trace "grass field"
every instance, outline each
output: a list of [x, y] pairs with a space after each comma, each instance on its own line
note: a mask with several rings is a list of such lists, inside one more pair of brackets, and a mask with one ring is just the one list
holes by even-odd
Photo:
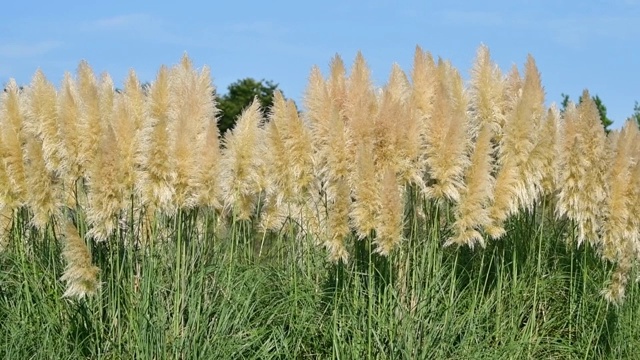
[[[549, 221], [542, 208], [537, 213], [523, 215], [509, 222], [508, 236], [480, 251], [442, 249], [441, 244], [446, 235], [432, 215], [426, 219], [413, 216], [405, 228], [407, 238], [399, 251], [388, 257], [372, 255], [370, 239], [350, 240], [354, 258], [347, 264], [326, 262], [326, 251], [299, 242], [291, 227], [268, 237], [256, 232], [249, 222], [234, 223], [223, 236], [195, 227], [195, 223], [217, 221], [210, 213], [194, 211], [159, 220], [162, 232], [151, 232], [147, 248], [127, 244], [135, 234], [124, 228], [108, 242], [93, 245], [93, 261], [100, 269], [101, 288], [97, 295], [76, 302], [63, 297], [65, 288], [58, 279], [64, 271], [60, 245], [50, 227], [43, 233], [28, 227], [18, 213], [8, 248], [0, 256], [0, 357], [7, 359], [40, 358], [198, 358], [207, 359], [256, 358], [392, 358], [509, 359], [536, 358], [555, 359], [633, 359], [640, 334], [637, 324], [638, 296], [636, 283], [629, 287], [626, 303], [619, 307], [611, 305], [598, 293], [609, 274], [591, 249], [567, 246], [563, 239], [571, 229], [568, 222]], [[438, 213], [434, 205], [424, 203], [426, 214]]]
[[564, 113], [545, 106], [540, 76], [532, 56], [527, 59], [522, 77], [517, 68], [504, 75], [490, 61], [488, 48], [480, 47], [470, 83], [465, 84], [457, 70], [418, 48], [410, 78], [395, 65], [385, 87], [373, 87], [364, 58], [359, 54], [349, 75], [337, 56], [326, 79], [316, 68], [311, 71], [304, 112], [278, 94], [265, 119], [257, 101], [244, 111], [233, 130], [219, 137], [209, 69], [194, 70], [188, 58], [172, 68], [163, 67], [150, 87], [142, 88], [133, 71], [119, 92], [107, 75], [98, 80], [87, 63], [81, 63], [75, 78], [68, 74], [58, 90], [39, 72], [24, 90], [12, 81], [2, 95], [0, 111], [0, 358], [5, 359], [584, 359], [635, 359], [640, 342], [638, 273], [640, 221], [640, 130], [630, 121], [621, 130], [605, 133], [593, 100], [585, 90], [581, 104], [570, 104]]

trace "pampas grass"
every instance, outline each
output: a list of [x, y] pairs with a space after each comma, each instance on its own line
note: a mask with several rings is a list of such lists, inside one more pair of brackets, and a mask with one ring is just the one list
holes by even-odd
[[163, 66], [158, 73], [155, 81], [149, 89], [148, 114], [143, 125], [143, 130], [141, 146], [141, 160], [144, 170], [140, 180], [139, 188], [142, 194], [144, 203], [158, 209], [171, 213], [175, 209], [172, 202], [176, 190], [172, 186], [175, 180], [175, 159], [171, 156], [169, 122], [170, 93], [169, 86], [169, 70]]
[[[78, 242], [73, 232], [86, 234], [88, 241], [145, 244], [150, 242], [132, 238], [182, 236], [191, 229], [199, 239], [215, 236], [237, 236], [239, 220], [246, 237], [261, 229], [261, 248], [270, 237], [292, 239], [307, 252], [306, 241], [325, 248], [330, 260], [348, 265], [352, 255], [363, 262], [362, 251], [374, 251], [386, 257], [398, 250], [399, 259], [409, 256], [403, 244], [419, 229], [431, 227], [438, 245], [475, 248], [489, 248], [488, 238], [511, 239], [511, 229], [524, 218], [533, 223], [546, 221], [546, 205], [554, 208], [557, 222], [568, 220], [574, 226], [567, 240], [588, 244], [617, 269], [604, 295], [611, 302], [620, 303], [637, 261], [639, 223], [633, 215], [640, 207], [637, 129], [628, 123], [623, 131], [606, 136], [596, 108], [587, 91], [578, 105], [570, 104], [562, 114], [553, 106], [546, 108], [541, 75], [532, 56], [527, 57], [522, 74], [516, 65], [505, 76], [492, 61], [488, 47], [479, 47], [468, 84], [448, 60], [434, 61], [430, 54], [416, 47], [410, 77], [395, 63], [385, 85], [377, 88], [363, 54], [358, 53], [349, 71], [338, 54], [331, 61], [326, 79], [317, 67], [312, 68], [304, 98], [304, 111], [277, 91], [266, 119], [257, 99], [239, 115], [236, 127], [220, 138], [214, 89], [209, 68], [196, 69], [186, 54], [176, 66], [161, 68], [151, 86], [145, 88], [132, 70], [124, 80], [124, 90], [117, 91], [108, 73], [97, 78], [87, 61], [80, 62], [75, 78], [67, 72], [58, 90], [39, 71], [23, 91], [11, 80], [2, 96], [0, 118], [0, 204], [8, 231], [27, 232], [19, 221], [26, 212], [29, 225], [46, 235], [56, 219], [76, 222], [75, 231], [65, 225], [69, 245]], [[65, 275], [73, 294], [81, 297], [98, 289], [94, 284], [81, 291], [74, 283], [93, 276]], [[65, 256], [72, 268], [76, 262], [68, 249]]]
[[67, 282], [67, 288], [63, 296], [68, 297], [74, 297], [79, 299], [95, 294], [99, 288], [100, 284], [98, 279], [99, 269], [91, 263], [91, 255], [84, 240], [80, 236], [75, 226], [68, 222], [62, 224], [62, 234], [64, 237], [64, 249], [62, 254], [67, 264], [64, 273], [60, 280]]
[[560, 168], [563, 169], [560, 178], [561, 189], [558, 195], [557, 210], [559, 216], [565, 216], [576, 222], [578, 232], [576, 238], [578, 245], [586, 241], [593, 245], [597, 245], [599, 241], [600, 222], [602, 206], [607, 192], [604, 176], [604, 165], [602, 161], [605, 157], [605, 134], [596, 105], [586, 90], [581, 97], [581, 103], [575, 108], [571, 106], [565, 112], [565, 121], [564, 142]]
[[426, 126], [426, 161], [433, 184], [427, 188], [427, 198], [443, 201], [459, 202], [460, 192], [463, 187], [463, 173], [469, 162], [467, 151], [469, 144], [469, 136], [467, 116], [467, 97], [461, 85], [462, 79], [449, 63], [439, 62], [437, 72], [438, 78], [433, 109], [433, 113]]
[[492, 155], [494, 151], [491, 141], [493, 137], [492, 125], [485, 122], [482, 126], [475, 143], [475, 148], [471, 160], [471, 164], [465, 173], [465, 186], [455, 211], [454, 236], [447, 241], [445, 245], [455, 244], [459, 246], [465, 245], [473, 249], [476, 244], [485, 247], [485, 240], [481, 230], [491, 224], [489, 208], [494, 196], [495, 180], [492, 175], [493, 171]]
[[22, 102], [19, 93], [20, 90], [14, 80], [11, 80], [7, 86], [7, 90], [2, 96], [2, 105], [0, 119], [0, 139], [2, 158], [8, 180], [8, 184], [15, 196], [16, 205], [22, 205], [26, 203], [27, 188], [22, 146], [25, 140], [25, 136], [23, 127], [24, 119], [24, 114]]
[[223, 148], [221, 162], [221, 172], [220, 177], [222, 184], [222, 198], [225, 209], [233, 214], [239, 220], [249, 220], [254, 213], [260, 197], [266, 186], [264, 174], [265, 159], [260, 155], [265, 153], [264, 132], [262, 125], [262, 115], [259, 103], [255, 98], [253, 102], [239, 117], [236, 127], [225, 135], [223, 139]]
[[0, 328], [0, 357], [111, 358], [374, 358], [420, 358], [424, 353], [440, 358], [634, 358], [638, 294], [635, 282], [640, 251], [640, 160], [639, 131], [634, 121], [606, 135], [589, 93], [561, 112], [552, 104], [547, 108], [540, 73], [532, 56], [505, 74], [492, 62], [488, 47], [479, 47], [469, 82], [447, 60], [435, 60], [418, 46], [410, 74], [394, 63], [386, 83], [379, 88], [361, 52], [348, 70], [339, 55], [331, 59], [326, 76], [316, 66], [311, 70], [302, 108], [276, 91], [272, 107], [264, 110], [257, 99], [240, 114], [235, 128], [219, 138], [214, 88], [208, 68], [196, 69], [186, 54], [177, 65], [161, 68], [151, 86], [144, 86], [132, 70], [124, 80], [95, 75], [86, 61], [79, 65], [75, 77], [67, 73], [57, 89], [39, 70], [24, 89], [11, 80], [0, 99]]
[[379, 187], [380, 209], [379, 213], [376, 219], [376, 236], [374, 240], [376, 247], [375, 251], [384, 256], [388, 256], [394, 249], [398, 247], [403, 238], [403, 229], [404, 223], [403, 219], [404, 209], [404, 202], [403, 195], [400, 189], [395, 172], [390, 167], [384, 170], [381, 183]]

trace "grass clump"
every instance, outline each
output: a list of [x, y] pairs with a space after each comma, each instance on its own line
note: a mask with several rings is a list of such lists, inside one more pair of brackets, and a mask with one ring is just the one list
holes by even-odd
[[197, 70], [186, 56], [173, 68], [162, 67], [150, 87], [143, 89], [133, 71], [127, 77], [123, 92], [116, 92], [108, 75], [97, 80], [87, 62], [80, 63], [76, 77], [68, 73], [58, 90], [39, 72], [24, 90], [11, 81], [0, 103], [0, 358], [319, 358], [493, 358], [632, 358], [639, 338], [635, 322], [639, 298], [635, 281], [640, 223], [633, 217], [640, 195], [639, 129], [630, 121], [623, 130], [604, 134], [587, 91], [579, 105], [569, 105], [565, 113], [545, 108], [541, 76], [532, 57], [527, 58], [522, 77], [517, 68], [505, 75], [491, 61], [488, 48], [480, 47], [469, 86], [451, 64], [417, 48], [410, 78], [395, 64], [386, 85], [375, 89], [364, 57], [359, 53], [349, 73], [339, 55], [333, 59], [326, 79], [317, 67], [311, 71], [303, 112], [278, 93], [266, 118], [256, 101], [240, 115], [237, 127], [220, 138], [216, 127], [217, 111], [208, 68]]

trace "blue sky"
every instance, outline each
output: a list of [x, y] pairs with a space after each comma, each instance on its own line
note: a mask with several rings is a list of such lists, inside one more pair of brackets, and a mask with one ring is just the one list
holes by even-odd
[[437, 57], [448, 58], [467, 78], [478, 46], [483, 43], [489, 46], [494, 60], [505, 72], [515, 63], [521, 68], [530, 52], [536, 59], [547, 95], [547, 102], [560, 101], [562, 93], [570, 94], [574, 100], [585, 87], [601, 97], [616, 128], [632, 113], [635, 99], [640, 101], [640, 0], [542, 1], [392, 1], [382, 0], [360, 1], [345, 0], [299, 1], [179, 1], [120, 2], [56, 1], [13, 1], [3, 4], [0, 25], [0, 84], [13, 77], [20, 83], [28, 83], [37, 68], [42, 68], [49, 79], [58, 85], [65, 71], [74, 71], [80, 59], [86, 59], [97, 73], [109, 72], [117, 84], [121, 83], [130, 68], [135, 69], [142, 81], [152, 81], [161, 64], [175, 65], [186, 50], [197, 66], [209, 65], [216, 86], [222, 93], [230, 83], [244, 77], [273, 80], [287, 96], [300, 103], [311, 66], [318, 65], [326, 72], [331, 57], [338, 52], [349, 65], [358, 50], [362, 51], [371, 68], [377, 85], [384, 84], [393, 63], [397, 62], [406, 72], [410, 71], [415, 46], [419, 45]]

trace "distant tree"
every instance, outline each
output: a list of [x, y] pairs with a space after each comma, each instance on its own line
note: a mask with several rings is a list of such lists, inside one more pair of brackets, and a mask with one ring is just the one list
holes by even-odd
[[[141, 82], [140, 86], [144, 94], [147, 95], [151, 87], [151, 83], [147, 81], [142, 83]], [[119, 94], [124, 92], [124, 89], [120, 88], [115, 88], [115, 90], [114, 91]]]
[[631, 115], [631, 119], [635, 119], [636, 123], [637, 121], [638, 126], [640, 126], [640, 105], [637, 100], [636, 102], [635, 100], [634, 108], [634, 112], [632, 116]]
[[[606, 132], [610, 132], [609, 126], [613, 125], [613, 121], [607, 117], [607, 111], [606, 107], [602, 102], [598, 95], [592, 96], [592, 97], [598, 109], [600, 116], [601, 121]], [[569, 95], [562, 93], [561, 112], [565, 112], [564, 111], [568, 105], [570, 100]], [[583, 100], [580, 98], [579, 103]]]
[[273, 95], [276, 90], [278, 85], [270, 81], [261, 80], [257, 81], [251, 78], [246, 78], [237, 81], [229, 85], [226, 93], [220, 96], [214, 93], [220, 112], [220, 117], [218, 121], [218, 126], [221, 134], [234, 127], [238, 117], [244, 109], [250, 105], [255, 97], [258, 99], [265, 114], [273, 103]]

